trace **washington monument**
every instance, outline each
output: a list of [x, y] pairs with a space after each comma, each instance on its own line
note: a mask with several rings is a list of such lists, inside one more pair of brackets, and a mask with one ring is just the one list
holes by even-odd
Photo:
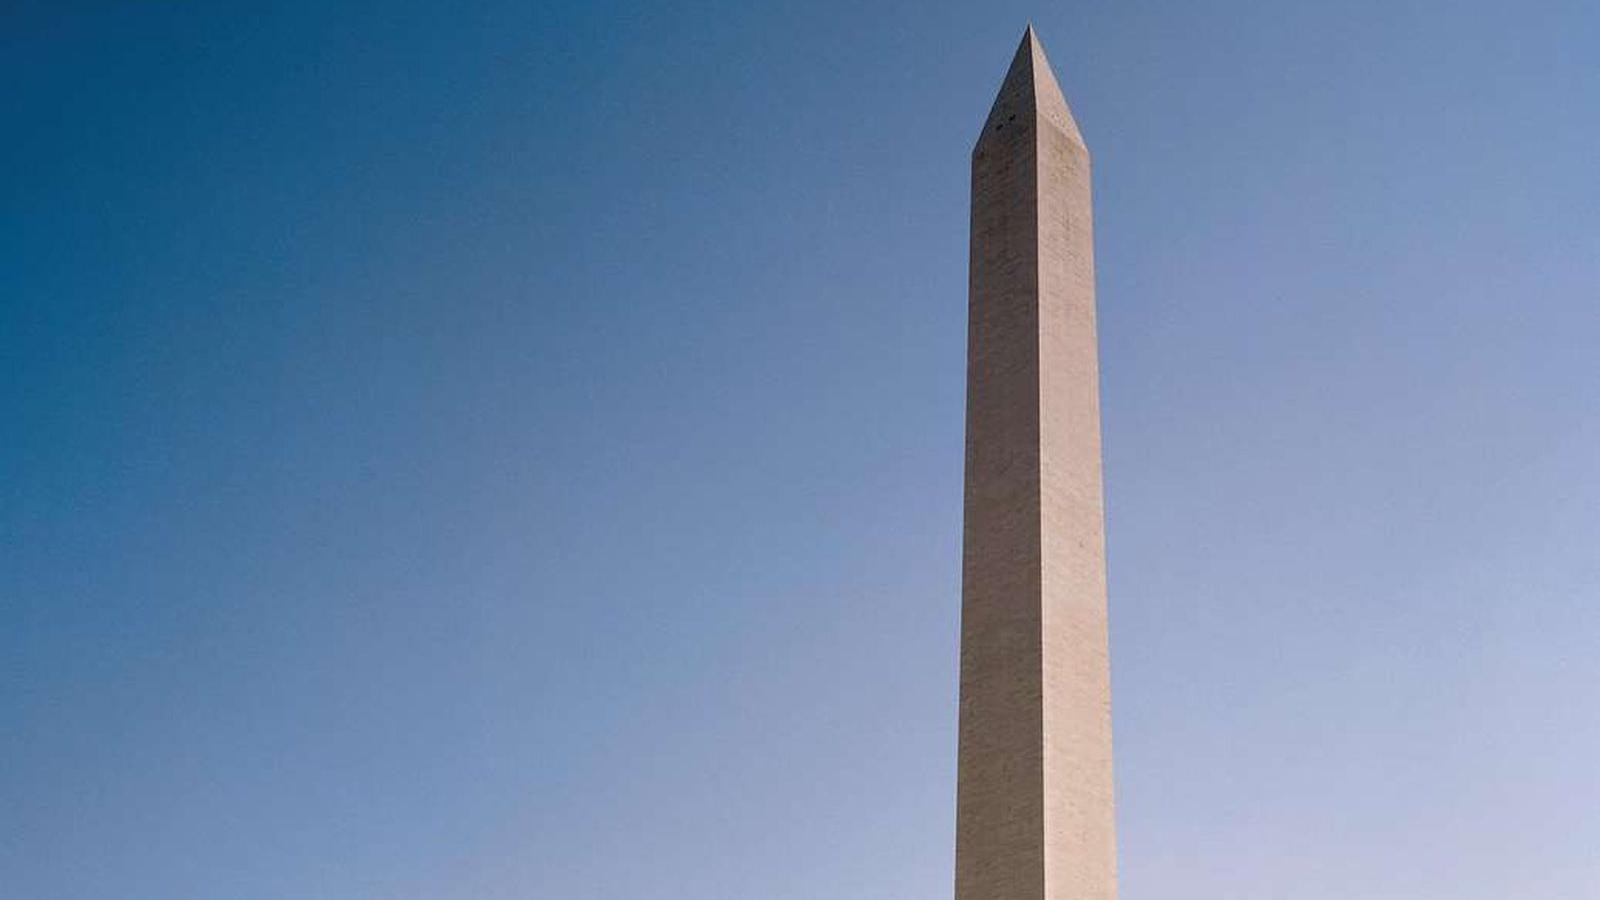
[[1103, 513], [1090, 185], [1090, 157], [1031, 25], [1026, 31], [973, 150], [972, 165], [956, 872], [955, 900], [1115, 900], [1115, 848]]

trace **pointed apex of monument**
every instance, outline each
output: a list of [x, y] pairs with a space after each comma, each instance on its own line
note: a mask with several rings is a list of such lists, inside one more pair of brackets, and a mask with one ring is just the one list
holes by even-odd
[[980, 139], [1022, 119], [1042, 120], [1050, 122], [1078, 144], [1083, 146], [1083, 140], [1032, 24], [1029, 22], [986, 121], [983, 134]]

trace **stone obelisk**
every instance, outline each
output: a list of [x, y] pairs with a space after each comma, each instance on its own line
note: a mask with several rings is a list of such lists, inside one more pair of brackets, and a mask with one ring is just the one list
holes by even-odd
[[968, 358], [956, 868], [956, 900], [1113, 900], [1116, 892], [1110, 704], [1089, 155], [1031, 25], [1024, 35], [972, 155]]

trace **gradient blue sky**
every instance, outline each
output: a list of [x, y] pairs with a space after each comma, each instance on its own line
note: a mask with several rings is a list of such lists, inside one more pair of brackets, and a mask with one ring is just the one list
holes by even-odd
[[1123, 897], [1222, 900], [1493, 900], [1600, 897], [1600, 27], [1590, 0], [1542, 2], [602, 3], [11, 3], [0, 17], [0, 363], [0, 895], [10, 898], [539, 898], [543, 900], [924, 900], [951, 892], [968, 153], [1025, 20], [1034, 19], [1095, 156]]

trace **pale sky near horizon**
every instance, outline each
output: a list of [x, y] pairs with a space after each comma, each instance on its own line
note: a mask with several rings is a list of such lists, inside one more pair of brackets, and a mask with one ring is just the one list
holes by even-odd
[[968, 152], [1026, 21], [1033, 20], [1094, 156], [1122, 893], [1124, 900], [1585, 900], [1600, 897], [1600, 10], [1592, 2], [1010, 2], [12, 3], [0, 16], [5, 140], [0, 163], [0, 897], [36, 899], [924, 900], [951, 896]]

